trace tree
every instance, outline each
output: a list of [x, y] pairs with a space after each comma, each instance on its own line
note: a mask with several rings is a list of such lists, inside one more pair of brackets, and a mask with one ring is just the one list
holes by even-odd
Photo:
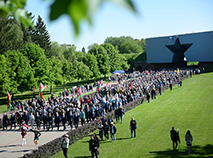
[[133, 39], [132, 37], [128, 36], [123, 36], [119, 37], [109, 37], [105, 39], [104, 43], [109, 43], [111, 44], [118, 49], [120, 54], [124, 54], [137, 53], [141, 53], [145, 50], [143, 50], [141, 42], [137, 39]]
[[75, 54], [76, 47], [68, 47], [70, 48], [66, 48], [64, 52], [64, 56], [67, 61], [68, 59], [68, 61], [73, 63], [74, 62], [77, 60]]
[[33, 69], [35, 73], [34, 76], [37, 82], [38, 83], [42, 82], [44, 83], [48, 83], [50, 79], [49, 78], [49, 74], [51, 70], [49, 66], [48, 67], [48, 62], [46, 57], [44, 53], [44, 50], [37, 45], [32, 43], [28, 43], [23, 50], [21, 50], [22, 53], [26, 56], [27, 56], [30, 62], [30, 65]]
[[63, 73], [62, 68], [63, 64], [62, 63], [59, 59], [56, 59], [56, 58], [52, 56], [52, 57], [48, 59], [48, 65], [50, 68], [49, 84], [51, 84], [52, 86], [53, 83], [57, 85], [60, 85], [64, 83], [64, 81], [62, 75], [62, 71]]
[[9, 76], [9, 77], [11, 80], [11, 82], [10, 87], [12, 88], [11, 91], [12, 93], [21, 92], [23, 92], [32, 89], [33, 86], [35, 81], [34, 78], [34, 72], [30, 65], [30, 62], [27, 57], [24, 56], [21, 52], [13, 50], [14, 51], [9, 51], [5, 53], [7, 60], [7, 61], [9, 64], [8, 66], [11, 68], [9, 72], [8, 70]]
[[6, 17], [4, 18], [0, 16], [0, 50], [0, 54], [2, 54], [7, 51], [10, 50], [16, 50], [20, 49], [24, 47], [23, 37], [23, 33], [21, 29], [19, 24], [12, 18], [14, 17]]
[[88, 53], [93, 54], [97, 59], [99, 69], [102, 74], [106, 76], [106, 73], [107, 75], [110, 71], [110, 64], [109, 57], [106, 50], [105, 50], [103, 46], [95, 46], [91, 49], [90, 49]]
[[9, 76], [10, 75], [9, 73], [11, 68], [7, 59], [5, 56], [6, 55], [0, 55], [0, 64], [1, 62], [0, 67], [0, 96], [1, 96], [5, 95], [7, 91], [10, 91], [10, 93], [13, 87], [11, 87], [11, 84], [12, 82]]
[[88, 46], [88, 50], [92, 49], [94, 47], [99, 45], [96, 43], [94, 43]]
[[111, 72], [113, 72], [113, 71], [122, 69], [122, 65], [121, 63], [119, 55], [120, 57], [120, 55], [118, 50], [116, 49], [115, 48], [112, 44], [108, 43], [100, 45], [103, 46], [107, 53], [109, 57], [109, 61], [111, 69]]
[[57, 42], [53, 42], [51, 46], [51, 51], [50, 49], [51, 55], [52, 56], [53, 56], [57, 59], [64, 60], [64, 53], [66, 49], [66, 47], [62, 46], [60, 46]]
[[44, 49], [46, 57], [48, 58], [52, 57], [51, 56], [50, 50], [51, 46], [50, 36], [47, 29], [46, 28], [46, 24], [45, 26], [44, 22], [40, 16], [39, 15], [35, 26], [33, 30], [33, 36], [30, 38], [32, 38], [32, 42], [33, 42], [38, 45], [43, 49]]
[[62, 63], [62, 75], [65, 83], [68, 82], [72, 81], [76, 76], [75, 74], [75, 70], [73, 64], [67, 61], [68, 60], [63, 60]]
[[86, 53], [85, 47], [83, 47], [82, 50], [83, 53]]
[[75, 67], [76, 69], [75, 70], [78, 81], [79, 79], [83, 80], [88, 79], [91, 75], [92, 72], [90, 71], [89, 67], [82, 62], [75, 62]]
[[96, 58], [93, 54], [87, 53], [83, 58], [83, 63], [88, 66], [91, 71], [92, 72], [90, 77], [92, 78], [93, 77], [97, 78], [100, 77], [100, 73], [101, 74], [98, 67], [98, 63]]

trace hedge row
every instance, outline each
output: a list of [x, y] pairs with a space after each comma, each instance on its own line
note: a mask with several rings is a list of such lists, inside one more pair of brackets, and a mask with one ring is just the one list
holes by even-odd
[[[61, 151], [61, 141], [62, 137], [59, 137], [41, 146], [36, 150], [34, 150], [30, 153], [23, 156], [20, 158], [38, 158], [38, 157], [42, 158], [46, 158], [51, 156]], [[94, 121], [90, 123], [80, 127], [77, 129], [72, 130], [67, 133], [69, 135], [70, 141], [70, 145], [73, 144], [84, 137], [88, 135], [96, 130], [99, 122], [98, 118], [97, 120]], [[123, 106], [125, 111], [126, 112], [132, 109], [146, 101], [146, 97], [144, 96], [127, 104]], [[114, 115], [114, 111], [110, 111], [112, 112], [106, 114], [105, 117], [105, 118], [109, 119], [110, 118]], [[167, 87], [169, 86], [166, 86], [162, 87], [162, 92], [169, 88]], [[188, 78], [188, 76], [184, 76], [182, 79], [182, 80]], [[177, 82], [174, 82], [173, 85], [177, 84]], [[156, 91], [156, 95], [160, 92]], [[89, 95], [93, 95], [95, 94], [91, 94]]]

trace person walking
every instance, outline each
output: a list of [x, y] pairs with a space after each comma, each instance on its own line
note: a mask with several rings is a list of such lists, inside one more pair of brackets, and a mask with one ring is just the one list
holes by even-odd
[[76, 113], [78, 112], [75, 112], [74, 117], [74, 125], [76, 129], [78, 128], [79, 118], [78, 114]]
[[13, 113], [15, 112], [13, 112], [10, 118], [11, 126], [10, 130], [12, 130], [12, 126], [14, 125], [14, 129], [16, 129], [16, 115]]
[[22, 125], [21, 130], [22, 142], [22, 146], [25, 145], [26, 145], [26, 140], [25, 136], [27, 135], [27, 128], [23, 126]]
[[186, 133], [185, 138], [186, 143], [188, 152], [189, 155], [191, 153], [191, 149], [193, 138], [189, 129]]
[[35, 117], [31, 111], [29, 118], [29, 121], [32, 129], [34, 129], [34, 125]]
[[32, 130], [34, 129], [30, 129], [33, 133], [34, 131], [34, 142], [36, 147], [38, 148], [38, 146], [37, 146], [39, 138], [41, 135], [40, 131], [38, 129]]
[[67, 154], [69, 146], [69, 138], [68, 134], [65, 134], [62, 139], [62, 144], [61, 145], [63, 152], [64, 157], [67, 158], [68, 158]]
[[8, 117], [7, 113], [4, 113], [3, 116], [3, 132], [5, 129], [5, 127], [7, 131], [8, 121]]
[[47, 126], [48, 118], [47, 112], [44, 112], [43, 117], [43, 130], [45, 130], [45, 126], [47, 130], [48, 128], [48, 124]]
[[115, 127], [114, 122], [111, 122], [110, 131], [111, 137], [114, 142], [115, 142], [115, 139], [117, 138], [115, 138], [117, 130], [116, 125]]
[[122, 125], [123, 121], [123, 116], [125, 113], [124, 109], [122, 108], [124, 107], [120, 107], [120, 112], [121, 122]]
[[23, 119], [26, 125], [28, 125], [29, 119], [29, 114], [26, 110], [23, 115]]
[[99, 154], [99, 150], [100, 142], [96, 134], [94, 132], [94, 135], [92, 135], [90, 140], [89, 143], [89, 149], [91, 152], [92, 158], [94, 158], [95, 155], [96, 157], [97, 158], [98, 158]]
[[103, 127], [101, 119], [98, 126], [99, 132], [99, 136], [102, 142], [103, 140]]
[[82, 108], [80, 113], [81, 125], [83, 126], [85, 123], [85, 113], [83, 108]]
[[61, 119], [59, 114], [57, 113], [59, 112], [56, 112], [55, 119], [55, 125], [57, 128], [57, 130], [59, 130], [59, 126], [60, 122]]
[[48, 116], [48, 121], [47, 119], [48, 123], [48, 128], [47, 130], [48, 132], [51, 127], [53, 131], [53, 117], [51, 113], [49, 113]]
[[178, 142], [178, 140], [180, 144], [180, 139], [178, 133], [174, 128], [173, 126], [172, 129], [170, 132], [171, 139], [173, 143], [173, 150], [176, 151], [177, 151]]
[[63, 126], [63, 130], [66, 130], [66, 124], [65, 126], [66, 122], [66, 117], [64, 112], [63, 111], [61, 118]]
[[37, 110], [35, 118], [36, 124], [38, 131], [40, 128], [41, 122], [41, 118], [39, 112]]
[[133, 131], [134, 133], [134, 138], [136, 138], [136, 134], [137, 124], [136, 119], [135, 121], [134, 117], [132, 117], [130, 122], [131, 136], [131, 140], [133, 137]]
[[109, 127], [107, 121], [105, 121], [104, 130], [104, 135], [107, 141], [109, 140]]
[[74, 119], [73, 112], [70, 110], [68, 114], [68, 121], [71, 129], [72, 131]]

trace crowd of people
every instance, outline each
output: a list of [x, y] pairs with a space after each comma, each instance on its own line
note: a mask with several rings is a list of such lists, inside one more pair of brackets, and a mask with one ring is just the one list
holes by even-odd
[[[172, 91], [173, 82], [180, 82], [182, 77], [190, 73], [190, 70], [182, 70], [178, 73], [174, 70], [166, 71], [168, 70], [161, 70], [163, 71], [135, 72], [131, 74], [126, 74], [114, 77], [118, 79], [120, 83], [114, 84], [110, 84], [106, 87], [107, 86], [102, 86], [100, 90], [93, 95], [86, 95], [81, 98], [81, 103], [79, 104], [77, 100], [76, 93], [77, 95], [76, 87], [69, 90], [65, 88], [63, 93], [62, 91], [59, 96], [55, 96], [52, 92], [48, 100], [41, 100], [37, 98], [28, 99], [24, 102], [19, 100], [17, 101], [13, 101], [13, 111], [9, 120], [7, 113], [4, 113], [3, 118], [3, 130], [7, 130], [8, 122], [10, 121], [10, 130], [16, 129], [17, 124], [20, 130], [22, 123], [29, 124], [33, 130], [36, 126], [40, 131], [43, 125], [43, 130], [52, 130], [55, 128], [59, 131], [61, 124], [64, 131], [69, 125], [71, 130], [78, 127], [81, 122], [81, 126], [103, 116], [108, 112], [115, 111], [116, 122], [120, 119], [122, 124], [124, 111], [123, 106], [126, 104], [142, 97], [146, 97], [147, 101], [150, 102], [150, 99], [155, 99], [157, 90], [161, 96], [162, 86], [168, 86]], [[94, 90], [93, 86], [87, 85], [81, 87], [82, 94]], [[98, 81], [94, 86], [94, 87], [98, 85]], [[113, 80], [110, 77], [109, 80]]]
[[[96, 91], [95, 95], [86, 95], [81, 98], [80, 105], [77, 99], [78, 87], [72, 87], [70, 90], [65, 88], [63, 92], [56, 96], [52, 93], [48, 100], [43, 100], [36, 98], [26, 99], [25, 103], [19, 100], [12, 102], [13, 111], [9, 120], [7, 113], [4, 113], [3, 118], [3, 130], [7, 130], [8, 122], [10, 121], [10, 130], [16, 129], [17, 124], [20, 130], [23, 124], [30, 125], [33, 132], [41, 130], [41, 129], [49, 131], [55, 128], [59, 131], [61, 124], [65, 131], [69, 126], [71, 131], [74, 128], [78, 129], [79, 123], [82, 126], [96, 119], [100, 119], [100, 123], [98, 126], [100, 139], [103, 140], [103, 136], [105, 136], [106, 140], [109, 140], [109, 133], [112, 140], [115, 141], [116, 127], [112, 117], [107, 120], [104, 115], [112, 111], [114, 111], [115, 120], [123, 122], [124, 109], [123, 106], [124, 105], [145, 96], [149, 104], [150, 99], [156, 99], [157, 90], [161, 96], [163, 87], [169, 87], [172, 92], [173, 83], [177, 83], [180, 88], [182, 85], [182, 77], [192, 74], [193, 70], [183, 69], [178, 71], [174, 70], [148, 71], [141, 72], [134, 72], [130, 74], [124, 74], [111, 77], [107, 80], [112, 83], [102, 87], [98, 92]], [[88, 93], [90, 91], [94, 91], [97, 86], [100, 85], [100, 82], [96, 82], [92, 85], [87, 84], [83, 86], [79, 86], [82, 94]], [[136, 122], [133, 117], [130, 122], [131, 138], [135, 137], [136, 137]], [[99, 153], [91, 147], [91, 151], [93, 156]], [[23, 130], [23, 140], [22, 144], [26, 144], [24, 138], [26, 134]], [[93, 143], [97, 136], [95, 134], [91, 139]], [[67, 153], [66, 149], [64, 149], [64, 154], [66, 158]], [[174, 150], [176, 145], [174, 144]]]

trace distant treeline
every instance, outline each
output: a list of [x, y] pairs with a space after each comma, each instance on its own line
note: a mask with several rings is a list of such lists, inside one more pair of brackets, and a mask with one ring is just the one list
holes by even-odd
[[145, 53], [145, 39], [140, 40], [129, 37], [110, 37], [105, 40], [104, 44], [99, 45], [97, 44], [93, 44], [88, 47], [88, 53], [83, 47], [81, 51], [77, 51], [75, 46], [68, 47], [66, 44], [60, 45], [56, 42], [51, 42], [49, 33], [41, 17], [39, 15], [35, 23], [35, 17], [30, 12], [29, 16], [33, 25], [27, 28], [15, 20], [15, 17], [8, 17], [4, 18], [0, 17], [0, 85], [0, 96], [5, 96], [7, 91], [13, 94], [30, 90], [34, 87], [38, 87], [39, 83], [41, 82], [48, 85], [61, 85], [77, 79], [78, 80], [85, 80], [93, 78], [97, 78], [102, 75], [106, 75], [113, 71], [122, 69], [126, 71], [131, 67], [129, 59], [127, 60], [123, 54], [138, 53]]

